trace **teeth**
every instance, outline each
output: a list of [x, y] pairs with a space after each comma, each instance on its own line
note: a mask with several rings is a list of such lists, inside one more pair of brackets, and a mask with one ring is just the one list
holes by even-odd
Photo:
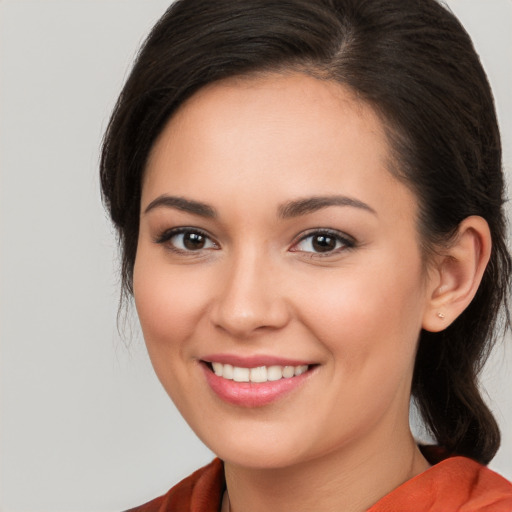
[[234, 369], [232, 365], [226, 364], [224, 365], [222, 365], [222, 374], [221, 376], [227, 379], [232, 380], [234, 375]]
[[249, 382], [250, 373], [250, 369], [248, 368], [237, 367], [233, 367], [233, 380], [237, 382]]
[[283, 378], [291, 378], [305, 373], [308, 369], [308, 365], [290, 366], [281, 366], [275, 365], [267, 367], [263, 366], [252, 368], [237, 367], [229, 364], [224, 364], [217, 362], [211, 362], [215, 375], [238, 382], [247, 382], [260, 383], [279, 380]]
[[284, 377], [283, 376], [283, 368], [280, 366], [269, 366], [267, 372], [267, 377], [268, 381], [275, 381], [279, 380]]
[[294, 376], [295, 374], [295, 368], [292, 366], [285, 366], [283, 369], [282, 374], [284, 378], [290, 378]]
[[250, 381], [258, 383], [265, 382], [267, 381], [267, 369], [264, 365], [260, 367], [250, 369]]
[[303, 365], [299, 366], [296, 366], [295, 369], [295, 376], [298, 376], [304, 373], [308, 370], [308, 365]]
[[222, 376], [223, 374], [223, 366], [222, 364], [217, 362], [213, 362], [212, 365], [214, 372], [217, 376]]

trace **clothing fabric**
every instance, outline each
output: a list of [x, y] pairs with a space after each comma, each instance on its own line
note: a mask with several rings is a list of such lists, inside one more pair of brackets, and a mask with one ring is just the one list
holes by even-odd
[[[434, 465], [426, 471], [401, 485], [369, 508], [367, 512], [512, 512], [512, 484], [498, 474], [468, 458], [458, 456], [445, 459]], [[165, 495], [127, 512], [219, 512], [225, 487], [223, 464], [219, 459], [214, 459], [210, 464], [198, 470], [175, 486]]]

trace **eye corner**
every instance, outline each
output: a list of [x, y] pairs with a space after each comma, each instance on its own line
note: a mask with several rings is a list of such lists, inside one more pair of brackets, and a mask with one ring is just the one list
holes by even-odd
[[301, 253], [309, 259], [317, 257], [327, 257], [337, 255], [348, 250], [355, 248], [357, 244], [354, 238], [341, 231], [330, 228], [314, 228], [300, 234], [296, 238], [289, 249], [289, 252]]
[[[220, 244], [208, 233], [204, 229], [188, 226], [182, 226], [164, 229], [153, 237], [153, 242], [164, 247], [175, 254], [187, 256], [197, 255], [205, 251], [220, 249]], [[184, 238], [189, 235], [189, 239]]]

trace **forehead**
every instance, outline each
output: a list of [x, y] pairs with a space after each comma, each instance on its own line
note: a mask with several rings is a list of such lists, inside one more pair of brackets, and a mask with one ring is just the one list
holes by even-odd
[[383, 124], [378, 116], [370, 106], [359, 99], [351, 89], [331, 80], [322, 80], [297, 72], [282, 73], [262, 73], [246, 76], [234, 77], [208, 84], [183, 103], [173, 115], [154, 144], [148, 160], [148, 167], [152, 166], [155, 155], [164, 145], [170, 149], [181, 144], [183, 138], [192, 136], [193, 140], [202, 139], [203, 144], [208, 141], [221, 150], [230, 141], [239, 143], [250, 138], [256, 143], [268, 143], [265, 137], [279, 137], [280, 142], [297, 142], [302, 138], [311, 141], [306, 146], [296, 147], [297, 152], [324, 141], [325, 145], [331, 144], [333, 138], [350, 138], [349, 130], [355, 135], [363, 131], [373, 132], [374, 143], [381, 145], [381, 153], [387, 157], [389, 153]]
[[[390, 166], [390, 152], [383, 124], [373, 108], [358, 99], [352, 91], [340, 84], [298, 73], [288, 73], [230, 79], [206, 86], [185, 102], [170, 120], [157, 140], [148, 160], [143, 191], [146, 202], [159, 193], [190, 194], [190, 190], [208, 200], [214, 190], [228, 197], [250, 190], [253, 195], [260, 193], [270, 200], [274, 195], [303, 196], [308, 193], [323, 195], [347, 190], [366, 202], [372, 195], [371, 184], [386, 188], [390, 194], [401, 185], [388, 170]], [[373, 185], [373, 192], [382, 193], [384, 189], [377, 191]]]

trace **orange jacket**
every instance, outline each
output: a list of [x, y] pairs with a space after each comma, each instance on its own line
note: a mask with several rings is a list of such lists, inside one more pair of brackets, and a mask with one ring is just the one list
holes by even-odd
[[[512, 484], [491, 470], [465, 457], [452, 457], [439, 462], [423, 473], [404, 483], [373, 505], [367, 512], [512, 512]], [[223, 466], [219, 459], [215, 459], [208, 465], [198, 470], [175, 486], [166, 494], [142, 506], [132, 509], [127, 512], [219, 512], [225, 486]]]

